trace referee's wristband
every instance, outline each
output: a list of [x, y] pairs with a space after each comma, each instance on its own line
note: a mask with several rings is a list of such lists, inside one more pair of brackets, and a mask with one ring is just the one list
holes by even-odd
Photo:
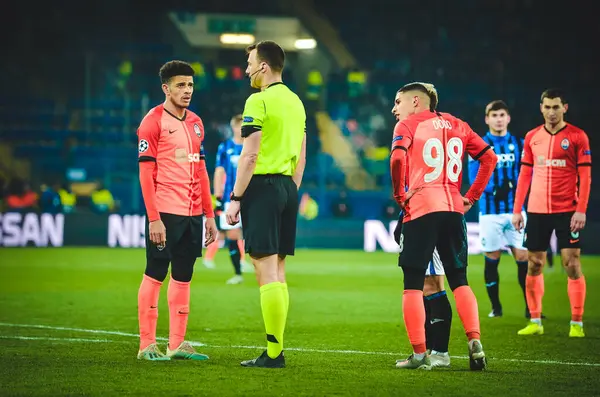
[[235, 196], [233, 192], [231, 192], [230, 196], [230, 200], [232, 201], [236, 201], [240, 202], [243, 197], [244, 196]]

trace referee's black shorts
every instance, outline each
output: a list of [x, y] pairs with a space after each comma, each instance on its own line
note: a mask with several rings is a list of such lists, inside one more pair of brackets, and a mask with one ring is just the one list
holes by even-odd
[[297, 219], [299, 203], [297, 187], [291, 176], [279, 174], [253, 175], [241, 203], [241, 214], [246, 252], [252, 256], [264, 256], [276, 254], [281, 256], [294, 255], [295, 247]]
[[167, 259], [171, 260], [175, 257], [192, 257], [196, 258], [202, 256], [203, 242], [203, 216], [186, 216], [163, 213], [159, 214], [165, 226], [166, 232], [166, 243], [164, 247], [159, 247], [150, 241], [149, 236], [149, 225], [146, 221], [146, 255], [148, 260], [157, 259]]

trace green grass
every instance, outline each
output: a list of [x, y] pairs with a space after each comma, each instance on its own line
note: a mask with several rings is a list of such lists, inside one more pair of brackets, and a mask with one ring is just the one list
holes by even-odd
[[[483, 395], [597, 395], [600, 384], [600, 338], [600, 292], [594, 287], [600, 283], [600, 258], [583, 257], [588, 290], [585, 318], [586, 339], [567, 338], [570, 315], [565, 274], [559, 269], [545, 273], [545, 335], [541, 337], [518, 337], [515, 332], [525, 325], [523, 300], [516, 278], [516, 265], [508, 255], [501, 262], [501, 295], [505, 317], [498, 319], [486, 318], [490, 308], [483, 281], [483, 257], [472, 257], [468, 276], [479, 301], [484, 348], [489, 357], [489, 370], [481, 373], [468, 372], [466, 339], [455, 311], [450, 348], [453, 357], [451, 369], [425, 371], [399, 371], [394, 368], [395, 359], [407, 357], [410, 348], [401, 318], [402, 274], [392, 254], [345, 251], [301, 250], [288, 264], [290, 310], [286, 336], [286, 370], [243, 369], [238, 362], [258, 355], [265, 343], [257, 283], [250, 273], [244, 284], [231, 286], [223, 283], [232, 273], [226, 251], [218, 252], [216, 270], [207, 270], [198, 262], [193, 282], [188, 339], [207, 344], [198, 350], [211, 356], [207, 362], [141, 362], [137, 360], [137, 292], [144, 267], [144, 252], [138, 249], [0, 249], [0, 323], [0, 395], [9, 395], [231, 395], [388, 395], [411, 394], [476, 396]], [[166, 337], [169, 329], [165, 285], [161, 294], [158, 336]], [[11, 326], [5, 324], [28, 324], [81, 329], [73, 330]], [[86, 332], [82, 330], [120, 331], [131, 336]]]

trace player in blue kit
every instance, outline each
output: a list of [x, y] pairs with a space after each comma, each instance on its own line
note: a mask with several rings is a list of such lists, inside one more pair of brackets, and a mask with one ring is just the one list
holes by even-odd
[[[518, 268], [518, 280], [524, 294], [528, 263], [527, 251], [523, 245], [523, 234], [519, 233], [511, 224], [514, 200], [523, 148], [523, 139], [517, 137], [508, 132], [508, 125], [510, 121], [510, 115], [507, 104], [500, 100], [494, 100], [487, 105], [485, 111], [485, 121], [489, 128], [489, 132], [482, 138], [491, 146], [498, 158], [496, 168], [479, 202], [479, 209], [480, 239], [485, 255], [485, 267], [484, 274], [487, 291], [493, 308], [488, 317], [502, 317], [502, 307], [499, 297], [499, 275], [498, 268], [502, 249], [507, 246], [511, 249]], [[478, 173], [479, 163], [469, 157], [469, 177], [471, 184]], [[526, 317], [530, 316], [526, 302]]]
[[[244, 249], [241, 231], [241, 222], [233, 226], [229, 225], [225, 218], [225, 214], [230, 202], [229, 198], [235, 184], [236, 178], [238, 160], [242, 151], [242, 143], [241, 128], [243, 119], [242, 115], [236, 115], [231, 120], [230, 124], [234, 135], [220, 144], [217, 152], [216, 165], [214, 177], [214, 187], [213, 187], [218, 204], [217, 212], [221, 212], [220, 219], [220, 229], [226, 233], [226, 245], [229, 250], [231, 261], [235, 271], [235, 275], [227, 281], [227, 284], [238, 284], [243, 282], [242, 272]], [[245, 265], [243, 270], [248, 270]]]

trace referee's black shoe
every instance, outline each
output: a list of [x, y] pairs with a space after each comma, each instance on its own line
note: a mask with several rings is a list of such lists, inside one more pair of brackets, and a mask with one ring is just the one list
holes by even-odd
[[285, 360], [284, 356], [283, 351], [279, 354], [279, 356], [274, 359], [270, 358], [265, 350], [260, 356], [254, 359], [240, 362], [243, 367], [250, 367], [273, 368], [285, 368]]

